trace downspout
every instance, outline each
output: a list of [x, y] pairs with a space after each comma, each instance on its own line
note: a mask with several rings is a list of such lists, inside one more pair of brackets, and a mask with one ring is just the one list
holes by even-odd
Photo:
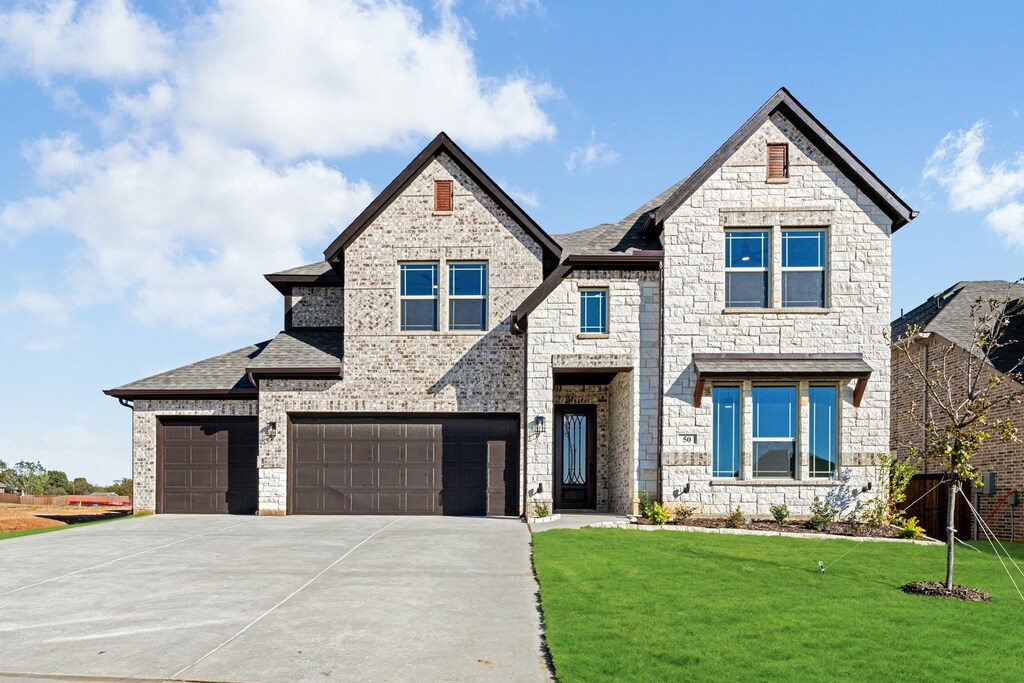
[[522, 490], [521, 494], [522, 516], [524, 520], [528, 519], [527, 500], [528, 472], [528, 449], [529, 431], [528, 408], [528, 329], [523, 329], [523, 383], [522, 416], [523, 443], [522, 448]]
[[927, 426], [928, 416], [928, 402], [929, 394], [928, 390], [929, 356], [929, 345], [927, 340], [923, 340], [923, 363], [924, 373], [923, 396], [922, 435], [922, 454], [926, 456], [924, 457], [925, 467], [925, 473], [927, 474], [928, 463], [927, 452], [929, 443]]
[[665, 321], [664, 260], [658, 263], [659, 279], [659, 338], [658, 355], [659, 391], [657, 407], [658, 426], [657, 439], [657, 493], [656, 500], [663, 503], [662, 469], [663, 455], [663, 433], [664, 375]]
[[120, 397], [118, 397], [119, 405], [132, 409], [132, 444], [131, 448], [132, 476], [133, 486], [131, 499], [132, 507], [132, 514], [135, 514], [134, 505], [137, 498], [135, 494], [135, 483], [137, 479], [134, 472], [135, 454], [135, 440], [134, 417], [134, 409], [133, 400]]

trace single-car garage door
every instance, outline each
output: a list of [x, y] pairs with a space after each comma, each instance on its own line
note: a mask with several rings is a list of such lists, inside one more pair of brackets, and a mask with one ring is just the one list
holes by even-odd
[[257, 467], [258, 435], [257, 419], [249, 418], [161, 418], [158, 433], [157, 513], [221, 513], [254, 514], [258, 506], [258, 471]]
[[290, 426], [289, 489], [289, 512], [293, 514], [433, 514], [456, 515], [518, 515], [518, 477], [519, 421], [517, 416], [400, 416], [292, 417]]

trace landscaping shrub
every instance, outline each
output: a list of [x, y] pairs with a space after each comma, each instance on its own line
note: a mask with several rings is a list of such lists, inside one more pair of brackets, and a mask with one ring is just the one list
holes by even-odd
[[534, 516], [540, 518], [549, 516], [550, 510], [546, 503], [534, 503]]
[[724, 525], [728, 528], [740, 528], [746, 525], [746, 519], [738, 506], [732, 514], [725, 518]]
[[891, 523], [899, 525], [904, 516], [904, 512], [897, 509], [906, 499], [906, 491], [911, 479], [918, 471], [918, 460], [897, 457], [886, 454], [880, 454], [874, 457], [875, 476], [880, 493], [862, 507], [859, 516], [859, 521], [872, 529], [877, 529]]
[[838, 511], [829, 501], [821, 499], [815, 495], [810, 509], [811, 517], [806, 523], [808, 527], [819, 531], [823, 529], [836, 518]]
[[924, 536], [924, 529], [919, 525], [916, 517], [911, 517], [906, 519], [900, 519], [896, 521], [896, 525], [899, 529], [899, 534], [901, 538], [913, 539], [917, 539]]
[[650, 519], [652, 501], [650, 495], [647, 491], [641, 491], [639, 502], [639, 511], [642, 518], [646, 519]]
[[696, 508], [685, 504], [678, 504], [674, 511], [674, 516], [676, 523], [685, 524], [692, 516], [696, 512]]
[[671, 516], [666, 507], [658, 502], [653, 502], [649, 504], [648, 513], [648, 518], [651, 523], [661, 526], [663, 526], [670, 520]]
[[770, 506], [770, 511], [774, 519], [779, 525], [783, 525], [788, 520], [790, 513], [787, 506], [782, 504], [777, 505]]

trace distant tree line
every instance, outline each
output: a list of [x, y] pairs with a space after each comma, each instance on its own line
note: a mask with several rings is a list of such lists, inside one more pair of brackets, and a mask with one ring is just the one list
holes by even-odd
[[113, 493], [119, 496], [132, 496], [132, 478], [122, 478], [107, 486], [99, 486], [91, 483], [84, 477], [69, 478], [65, 472], [58, 470], [47, 470], [40, 462], [20, 461], [11, 466], [0, 459], [0, 484], [6, 485], [8, 491], [21, 490], [26, 495], [84, 495], [107, 492]]

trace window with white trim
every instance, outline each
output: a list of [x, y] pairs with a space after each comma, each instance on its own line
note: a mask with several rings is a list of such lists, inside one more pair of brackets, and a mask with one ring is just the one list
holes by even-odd
[[448, 274], [448, 288], [449, 330], [487, 330], [487, 305], [488, 287], [486, 263], [460, 263], [449, 263]]
[[747, 229], [728, 229], [725, 234], [726, 242], [725, 287], [725, 307], [730, 308], [767, 308], [769, 304], [770, 279], [769, 275], [770, 253], [770, 231], [766, 229], [751, 230]]
[[759, 386], [752, 386], [752, 473], [754, 478], [795, 478], [797, 462], [797, 387], [793, 385], [782, 386], [776, 385]]
[[783, 229], [782, 234], [782, 307], [803, 307], [824, 308], [826, 301], [827, 240], [825, 229]]
[[604, 288], [580, 289], [580, 334], [608, 334], [608, 290]]
[[400, 330], [405, 331], [438, 331], [438, 275], [439, 267], [437, 263], [402, 263], [400, 267]]

